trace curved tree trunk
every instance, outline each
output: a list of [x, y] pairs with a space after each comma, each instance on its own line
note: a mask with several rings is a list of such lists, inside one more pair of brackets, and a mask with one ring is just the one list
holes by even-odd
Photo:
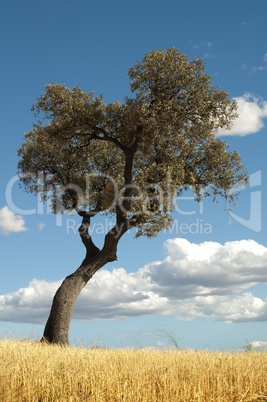
[[99, 255], [99, 258], [94, 258], [90, 266], [86, 258], [83, 264], [73, 273], [65, 278], [55, 294], [52, 304], [49, 317], [47, 321], [41, 341], [42, 341], [64, 345], [69, 345], [69, 329], [73, 310], [76, 300], [84, 287], [98, 269], [105, 265], [109, 260]]
[[80, 277], [74, 278], [70, 276], [64, 280], [54, 296], [52, 305], [49, 317], [46, 324], [42, 340], [44, 340], [50, 343], [64, 344], [68, 344], [68, 340], [69, 330], [72, 314], [75, 302], [82, 289], [85, 285]]
[[132, 170], [134, 153], [137, 148], [137, 140], [131, 149], [124, 148], [125, 158], [125, 169], [124, 174], [125, 188], [124, 199], [121, 205], [116, 205], [116, 224], [106, 235], [102, 250], [95, 246], [88, 232], [90, 224], [90, 219], [98, 213], [98, 210], [88, 212], [79, 210], [76, 204], [73, 205], [77, 212], [83, 219], [79, 231], [83, 243], [86, 249], [86, 256], [80, 267], [74, 273], [70, 275], [64, 280], [54, 296], [49, 318], [46, 324], [42, 340], [51, 343], [61, 344], [65, 345], [69, 343], [68, 338], [69, 330], [73, 309], [77, 298], [84, 287], [94, 274], [107, 263], [112, 261], [117, 260], [117, 245], [123, 234], [136, 225], [134, 217], [127, 219], [127, 213], [130, 209], [131, 203], [132, 188], [130, 185], [132, 182]]
[[[46, 324], [42, 340], [51, 343], [63, 344], [67, 345], [69, 342], [68, 338], [69, 336], [69, 330], [73, 309], [77, 298], [86, 284], [96, 271], [97, 269], [92, 268], [95, 264], [87, 266], [83, 263], [81, 267], [73, 274], [65, 278], [61, 285], [54, 296], [49, 317]], [[83, 268], [82, 270], [87, 272], [79, 272]]]
[[120, 238], [131, 226], [126, 221], [118, 223], [118, 218], [116, 224], [112, 230], [106, 234], [103, 249], [99, 250], [92, 241], [91, 237], [88, 233], [88, 229], [90, 224], [90, 218], [92, 214], [84, 212], [79, 212], [79, 215], [83, 216], [83, 220], [79, 232], [82, 240], [86, 248], [86, 256], [80, 267], [72, 274], [66, 277], [57, 291], [53, 299], [51, 310], [45, 328], [41, 341], [51, 343], [55, 343], [63, 345], [69, 345], [69, 330], [73, 309], [77, 298], [84, 287], [95, 273], [107, 263], [116, 260], [117, 245]]

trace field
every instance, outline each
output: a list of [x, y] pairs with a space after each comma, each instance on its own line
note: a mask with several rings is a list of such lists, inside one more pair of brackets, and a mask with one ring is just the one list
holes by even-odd
[[77, 348], [68, 348], [34, 342], [11, 339], [9, 340], [0, 340], [0, 401], [8, 402], [55, 401], [125, 401], [130, 402], [171, 401], [175, 402], [186, 401], [267, 401], [267, 352], [253, 352], [231, 353], [200, 351], [136, 349], [106, 349], [102, 348], [88, 349], [83, 347]]

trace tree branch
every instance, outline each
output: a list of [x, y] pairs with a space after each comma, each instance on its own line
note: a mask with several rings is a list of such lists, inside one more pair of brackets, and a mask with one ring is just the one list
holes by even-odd
[[[96, 127], [93, 128], [93, 133], [87, 132], [89, 133], [74, 133], [76, 134], [71, 137], [76, 136], [90, 136], [92, 140], [93, 139], [96, 139], [102, 141], [107, 141], [112, 143], [122, 150], [124, 153], [128, 148], [119, 142], [116, 138], [112, 137], [109, 136], [105, 129], [96, 126]], [[103, 135], [102, 137], [97, 134]]]
[[79, 233], [82, 241], [87, 251], [87, 257], [92, 257], [99, 253], [100, 249], [93, 243], [91, 236], [88, 232], [90, 224], [90, 213], [84, 212], [80, 212], [79, 215], [82, 214], [83, 218], [81, 225], [78, 230]]

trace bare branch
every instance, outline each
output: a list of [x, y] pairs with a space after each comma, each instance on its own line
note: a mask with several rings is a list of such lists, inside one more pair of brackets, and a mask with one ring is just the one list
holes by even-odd
[[[78, 230], [79, 233], [82, 241], [87, 251], [87, 257], [92, 257], [99, 253], [100, 249], [96, 246], [95, 245], [92, 240], [91, 235], [89, 235], [90, 217], [88, 216], [86, 212], [84, 212], [84, 213], [83, 218], [81, 225]], [[80, 212], [78, 215], [83, 214], [83, 212]]]
[[[128, 148], [119, 142], [116, 138], [112, 137], [109, 136], [105, 129], [96, 126], [96, 127], [93, 128], [93, 132], [83, 133], [74, 133], [76, 134], [72, 136], [72, 138], [76, 136], [90, 136], [92, 140], [93, 139], [96, 139], [102, 141], [107, 141], [112, 143], [122, 150], [124, 153]], [[99, 135], [103, 134], [102, 135], [102, 136]]]

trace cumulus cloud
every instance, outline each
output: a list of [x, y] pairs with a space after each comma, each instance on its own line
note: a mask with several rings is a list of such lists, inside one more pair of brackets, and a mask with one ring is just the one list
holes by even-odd
[[255, 133], [259, 132], [264, 126], [264, 120], [267, 116], [267, 101], [265, 101], [249, 94], [243, 95], [245, 96], [233, 98], [237, 101], [238, 108], [237, 112], [239, 116], [235, 121], [231, 129], [231, 130], [220, 129], [217, 134], [217, 136], [234, 135], [244, 136]]
[[25, 226], [25, 222], [21, 216], [15, 214], [8, 206], [4, 206], [0, 211], [0, 233], [4, 235], [8, 235], [11, 233], [16, 233], [28, 230]]
[[176, 238], [165, 242], [165, 246], [168, 256], [164, 261], [148, 264], [142, 271], [142, 275], [148, 279], [150, 283], [150, 289], [163, 296], [168, 296], [168, 298], [175, 298], [178, 293], [180, 298], [188, 298], [203, 295], [225, 295], [238, 293], [260, 282], [267, 282], [267, 274], [266, 270], [267, 260], [267, 248], [259, 244], [252, 240], [245, 240], [228, 242], [223, 245], [213, 242], [205, 242], [198, 244], [191, 243], [185, 239]]
[[[113, 320], [151, 314], [172, 316], [184, 320], [192, 320], [199, 317], [208, 317], [223, 321], [226, 323], [252, 321], [267, 321], [267, 301], [253, 295], [250, 287], [259, 283], [267, 283], [267, 248], [252, 240], [245, 240], [228, 242], [223, 245], [215, 242], [205, 242], [198, 244], [191, 243], [184, 239], [177, 238], [165, 241], [166, 256], [164, 260], [151, 262], [134, 273], [127, 273], [124, 268], [113, 269], [111, 272], [105, 269], [98, 271], [81, 293], [77, 300], [73, 314], [73, 320], [89, 320], [106, 319]], [[34, 279], [27, 288], [22, 288], [15, 292], [0, 296], [0, 321], [27, 322], [44, 324], [48, 316], [53, 296], [61, 282], [50, 283]]]
[[267, 342], [265, 341], [254, 341], [250, 342], [247, 340], [248, 343], [240, 348], [240, 350], [244, 350], [247, 351], [249, 345], [251, 348], [251, 350], [260, 352], [263, 351], [267, 351]]
[[263, 321], [267, 321], [267, 300], [264, 301], [256, 297], [251, 292], [247, 292], [236, 297], [224, 296], [218, 296], [196, 297], [195, 299], [197, 307], [201, 310], [202, 314], [207, 317], [213, 317], [228, 324], [234, 322]]
[[252, 350], [259, 351], [267, 351], [267, 342], [265, 341], [253, 341], [249, 344], [251, 344]]
[[44, 280], [33, 279], [29, 284], [27, 288], [22, 288], [12, 293], [4, 295], [0, 295], [0, 321], [21, 322], [26, 322], [39, 324], [43, 324], [51, 306], [52, 299], [61, 282], [54, 282], [50, 283]]

